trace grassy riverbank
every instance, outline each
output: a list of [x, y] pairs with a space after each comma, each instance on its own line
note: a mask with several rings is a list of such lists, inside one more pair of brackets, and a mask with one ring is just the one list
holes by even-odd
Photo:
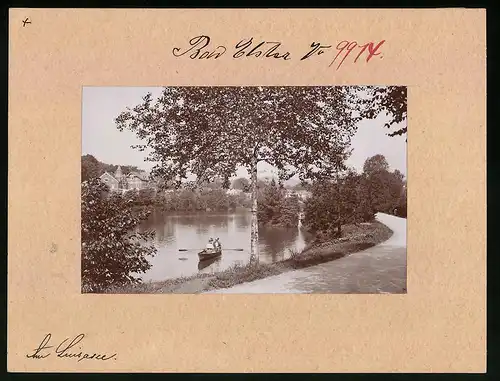
[[363, 250], [376, 245], [388, 239], [394, 233], [386, 226], [377, 221], [356, 225], [347, 225], [343, 227], [343, 238], [329, 240], [322, 243], [315, 243], [306, 248], [301, 252], [292, 252], [288, 259], [270, 264], [257, 264], [237, 265], [220, 272], [212, 274], [196, 274], [192, 276], [161, 281], [144, 283], [133, 286], [110, 290], [109, 293], [120, 293], [124, 294], [135, 293], [197, 293], [211, 290], [231, 287], [240, 284], [280, 274], [284, 272], [307, 267], [341, 258], [349, 254]]

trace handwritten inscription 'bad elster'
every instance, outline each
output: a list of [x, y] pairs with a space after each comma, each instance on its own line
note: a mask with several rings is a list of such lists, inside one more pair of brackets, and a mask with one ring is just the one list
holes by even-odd
[[[173, 47], [172, 54], [176, 57], [187, 57], [193, 60], [219, 59], [227, 53], [231, 55], [233, 59], [246, 59], [251, 58], [270, 59], [288, 61], [293, 59], [292, 53], [284, 48], [281, 42], [277, 41], [259, 41], [255, 40], [251, 37], [247, 39], [243, 39], [230, 48], [223, 45], [218, 45], [212, 44], [210, 36], [200, 35], [190, 39], [186, 45], [182, 47]], [[330, 55], [330, 67], [336, 62], [338, 70], [348, 58], [352, 63], [363, 62], [368, 63], [374, 57], [383, 58], [380, 50], [385, 41], [384, 39], [377, 42], [369, 42], [362, 44], [355, 41], [342, 40], [338, 43], [333, 51], [332, 51], [333, 45], [324, 44], [317, 42], [312, 42], [300, 55], [300, 61], [323, 55], [328, 52], [333, 52]]]

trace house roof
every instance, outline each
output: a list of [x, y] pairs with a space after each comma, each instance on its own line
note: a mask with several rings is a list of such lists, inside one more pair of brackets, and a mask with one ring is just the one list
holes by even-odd
[[134, 177], [134, 176], [139, 178], [140, 179], [144, 181], [147, 181], [149, 177], [149, 176], [146, 172], [142, 171], [133, 171], [128, 174], [128, 177]]
[[[142, 171], [131, 171], [126, 177], [130, 178], [132, 177], [136, 177], [143, 181], [148, 181], [149, 177], [149, 176], [146, 172]], [[100, 178], [104, 177], [105, 176], [110, 177], [116, 181], [119, 181], [114, 175], [106, 171], [106, 172], [101, 175]]]
[[111, 177], [113, 180], [118, 181], [113, 175], [108, 172], [104, 172], [99, 178], [102, 178], [106, 176], [107, 177]]

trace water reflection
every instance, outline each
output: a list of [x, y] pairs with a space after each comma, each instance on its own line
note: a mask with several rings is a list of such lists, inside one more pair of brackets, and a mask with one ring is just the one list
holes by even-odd
[[234, 216], [235, 224], [236, 228], [240, 230], [245, 230], [248, 228], [249, 228], [251, 221], [251, 216], [248, 214], [239, 214]]
[[[182, 214], [174, 215], [156, 210], [139, 230], [153, 230], [157, 233], [154, 242], [158, 250], [157, 254], [150, 261], [153, 267], [141, 277], [145, 280], [159, 280], [192, 275], [198, 272], [209, 273], [224, 270], [236, 264], [244, 264], [249, 262], [251, 213], [225, 214]], [[261, 227], [259, 231], [259, 248], [261, 261], [267, 263], [278, 261], [287, 258], [291, 249], [300, 250], [305, 246], [307, 239], [301, 229], [288, 229], [265, 227]], [[223, 253], [221, 257], [207, 261], [199, 262], [197, 253], [205, 247], [210, 237], [219, 237], [223, 246]]]
[[214, 271], [218, 271], [220, 267], [221, 257], [200, 261], [198, 263], [198, 269], [200, 272], [204, 272], [203, 270], [210, 266], [210, 272]]
[[284, 229], [269, 227], [270, 228], [260, 229], [259, 234], [260, 238], [259, 247], [260, 253], [265, 253], [264, 258], [269, 262], [276, 262], [284, 259], [287, 249], [291, 248], [295, 248], [294, 243], [297, 239], [299, 231], [297, 230]]

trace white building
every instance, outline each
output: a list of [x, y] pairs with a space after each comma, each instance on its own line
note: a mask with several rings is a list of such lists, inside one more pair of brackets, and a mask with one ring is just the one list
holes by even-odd
[[111, 190], [115, 191], [138, 190], [144, 189], [151, 188], [153, 184], [149, 181], [147, 172], [141, 171], [134, 171], [124, 175], [120, 166], [119, 165], [114, 174], [107, 172], [100, 176], [101, 181], [109, 186]]

